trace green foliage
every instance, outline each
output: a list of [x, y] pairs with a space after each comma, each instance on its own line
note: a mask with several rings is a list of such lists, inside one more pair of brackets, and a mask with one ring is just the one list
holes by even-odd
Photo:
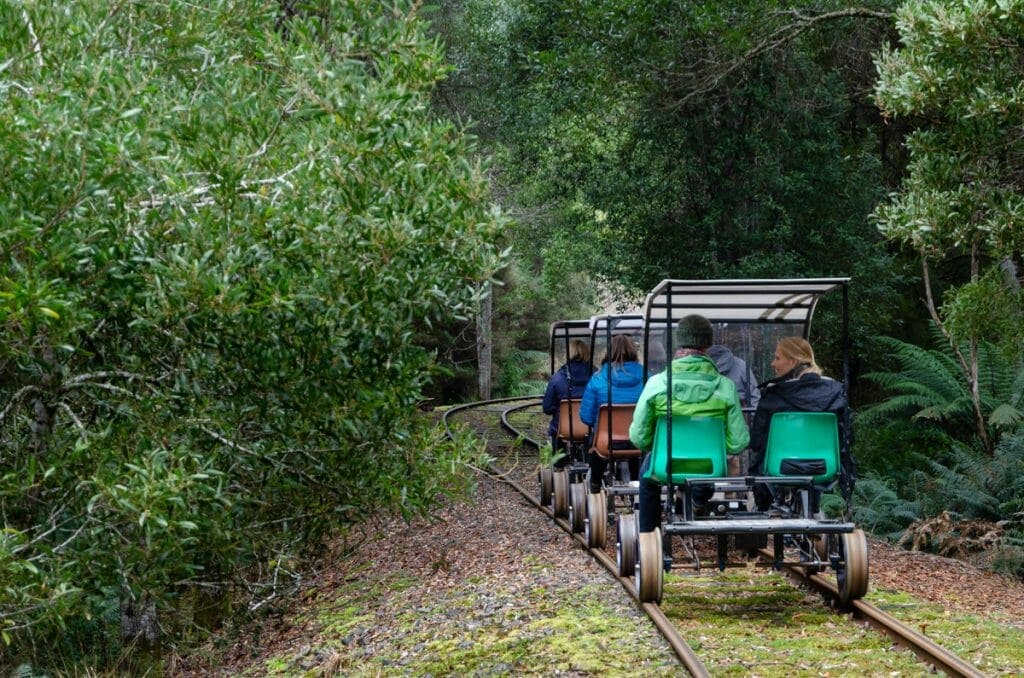
[[878, 208], [879, 225], [888, 238], [909, 244], [930, 256], [968, 251], [978, 243], [995, 256], [1024, 251], [1024, 196], [1020, 189], [1024, 142], [1018, 133], [1024, 95], [1019, 85], [1024, 76], [1020, 36], [1024, 29], [1024, 3], [1019, 0], [957, 0], [953, 2], [913, 0], [902, 3], [896, 20], [901, 42], [899, 48], [885, 48], [877, 60], [879, 77], [875, 90], [876, 101], [886, 117], [917, 116], [932, 122], [907, 137], [911, 160], [901, 191]]
[[415, 408], [436, 371], [431, 354], [414, 340], [454, 314], [465, 316], [474, 308], [473, 290], [501, 264], [493, 241], [506, 222], [489, 207], [481, 168], [466, 161], [474, 149], [453, 126], [430, 112], [430, 95], [448, 69], [410, 1], [390, 7], [338, 0], [284, 18], [278, 2], [131, 3], [114, 7], [92, 0], [68, 5], [0, 4], [0, 260], [0, 512], [0, 629], [4, 663], [76, 647], [100, 666], [115, 660], [118, 603], [156, 606], [162, 627], [176, 634], [192, 621], [175, 614], [181, 601], [200, 589], [240, 595], [240, 610], [262, 610], [300, 579], [300, 560], [328, 533], [382, 509], [421, 514], [443, 495], [464, 491], [471, 479], [463, 465], [479, 453], [473, 445], [447, 442]]
[[540, 468], [551, 466], [565, 458], [566, 455], [564, 451], [555, 452], [550, 442], [550, 440], [541, 445], [538, 451], [538, 463]]
[[896, 541], [913, 522], [948, 514], [949, 519], [943, 522], [953, 526], [978, 522], [999, 525], [1003, 531], [1001, 542], [990, 556], [993, 568], [1020, 576], [1024, 571], [1020, 564], [1024, 561], [1024, 433], [1017, 431], [1003, 437], [991, 458], [979, 454], [976, 450], [955, 443], [943, 452], [944, 461], [915, 454], [916, 469], [901, 480], [870, 473], [857, 484], [855, 519], [869, 530]]
[[[1020, 35], [1024, 26], [1024, 3], [1019, 0], [958, 0], [951, 2], [914, 0], [902, 3], [896, 19], [901, 42], [898, 48], [886, 47], [876, 60], [879, 74], [874, 99], [886, 118], [915, 116], [926, 123], [907, 137], [910, 161], [900, 190], [877, 208], [874, 215], [883, 234], [892, 241], [914, 248], [927, 266], [930, 261], [949, 261], [957, 270], [940, 311], [928, 298], [932, 315], [941, 313], [944, 330], [955, 344], [983, 339], [1000, 341], [1007, 359], [1018, 362], [1022, 357], [1021, 320], [1024, 316], [1024, 300], [1018, 283], [1002, 269], [1024, 250], [1024, 173], [1024, 141], [1019, 133], [1024, 94], [1020, 86], [1024, 73]], [[961, 376], [971, 394], [978, 390], [972, 364]], [[997, 419], [1011, 424], [1016, 415], [1004, 410]], [[979, 413], [984, 407], [974, 398], [973, 407]]]
[[512, 350], [503, 361], [498, 383], [499, 392], [510, 396], [523, 395], [543, 395], [547, 385], [544, 375], [548, 369], [549, 359], [548, 353], [542, 351]]
[[921, 518], [921, 507], [919, 502], [913, 499], [908, 499], [896, 491], [894, 482], [876, 474], [870, 474], [859, 480], [855, 488], [854, 513], [855, 521], [865, 529], [894, 541], [897, 540], [907, 526]]
[[551, 321], [557, 319], [584, 318], [597, 312], [596, 287], [586, 276], [567, 270], [561, 282], [530, 273], [531, 265], [522, 260], [536, 253], [526, 249], [523, 254], [513, 256], [509, 266], [501, 271], [502, 286], [495, 289], [495, 313], [493, 321], [493, 332], [495, 363], [499, 366], [494, 395], [521, 395], [541, 393], [546, 389]]
[[[566, 281], [566, 271], [583, 269], [634, 292], [646, 290], [663, 277], [766, 277], [851, 274], [861, 282], [855, 290], [855, 309], [866, 308], [853, 326], [878, 330], [891, 325], [885, 301], [904, 280], [865, 217], [885, 194], [870, 113], [855, 104], [871, 68], [867, 56], [850, 65], [849, 53], [866, 55], [880, 43], [885, 22], [837, 21], [762, 56], [745, 60], [742, 55], [768, 30], [788, 20], [780, 7], [819, 11], [821, 3], [741, 3], [728, 6], [662, 2], [507, 2], [448, 2], [452, 16], [440, 25], [457, 67], [450, 98], [477, 121], [483, 139], [497, 149], [510, 200], [522, 209], [514, 243], [521, 252], [543, 253], [533, 264], [545, 280]], [[719, 87], [691, 96], [705, 76], [718, 77]]]
[[865, 419], [858, 414], [854, 421], [855, 438], [853, 449], [859, 472], [866, 474], [873, 473], [900, 482], [906, 479], [911, 471], [919, 467], [923, 458], [945, 460], [953, 439], [932, 421], [897, 419], [888, 421]]
[[1019, 435], [998, 446], [992, 459], [978, 455], [977, 451], [961, 446], [953, 446], [951, 461], [945, 464], [933, 461], [929, 462], [930, 472], [926, 475], [930, 491], [921, 497], [924, 513], [932, 516], [947, 510], [954, 518], [965, 520], [978, 520], [999, 521], [1021, 510], [1024, 499], [1024, 448]]
[[[859, 415], [858, 421], [867, 424], [884, 421], [906, 415], [913, 419], [931, 420], [944, 425], [948, 433], [963, 440], [974, 440], [968, 432], [972, 432], [973, 401], [964, 378], [962, 369], [948, 348], [928, 350], [893, 338], [879, 337], [880, 353], [891, 357], [899, 366], [898, 371], [864, 373], [863, 378], [876, 383], [893, 394], [885, 400], [865, 408]], [[982, 412], [993, 433], [1010, 430], [1018, 426], [1024, 418], [1024, 365], [1008, 360], [993, 344], [983, 343], [978, 346], [978, 380]]]
[[1024, 292], [1008, 287], [1004, 271], [998, 266], [993, 266], [977, 279], [965, 283], [945, 299], [941, 309], [946, 329], [955, 340], [965, 343], [973, 337], [997, 345], [1006, 360], [1024, 359]]

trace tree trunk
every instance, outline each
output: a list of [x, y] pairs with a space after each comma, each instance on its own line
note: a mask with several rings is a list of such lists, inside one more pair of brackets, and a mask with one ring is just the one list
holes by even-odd
[[490, 283], [483, 283], [479, 312], [477, 322], [477, 351], [478, 373], [478, 395], [481, 400], [491, 399], [492, 351], [493, 347], [492, 330], [493, 302], [492, 293], [493, 289]]
[[[950, 335], [940, 317], [931, 291], [929, 270], [925, 253], [921, 252], [921, 257], [926, 298], [926, 306], [934, 322], [940, 331], [946, 338], [961, 367], [970, 394], [978, 432], [983, 448], [990, 457], [993, 453], [993, 446], [989, 436], [981, 406], [978, 372], [977, 340], [972, 338], [970, 344], [969, 355], [965, 357], [953, 337]], [[976, 255], [977, 251], [975, 247], [972, 251], [972, 280], [976, 280], [978, 275]]]

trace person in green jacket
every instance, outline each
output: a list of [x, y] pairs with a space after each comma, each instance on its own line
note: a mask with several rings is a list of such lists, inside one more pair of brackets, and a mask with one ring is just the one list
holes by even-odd
[[[671, 363], [672, 415], [711, 417], [722, 419], [725, 429], [726, 450], [730, 454], [737, 454], [746, 448], [749, 442], [749, 435], [735, 384], [727, 377], [720, 375], [713, 360], [707, 355], [707, 350], [713, 343], [713, 331], [710, 322], [701, 315], [687, 315], [679, 321], [675, 331], [676, 352]], [[640, 473], [639, 502], [639, 532], [650, 532], [661, 525], [661, 484], [647, 476], [657, 419], [667, 414], [668, 392], [668, 371], [652, 376], [647, 382], [637, 403], [630, 431], [630, 438], [637, 448], [647, 452]], [[696, 507], [704, 506], [710, 498], [714, 490], [709, 486], [703, 486], [690, 494]]]

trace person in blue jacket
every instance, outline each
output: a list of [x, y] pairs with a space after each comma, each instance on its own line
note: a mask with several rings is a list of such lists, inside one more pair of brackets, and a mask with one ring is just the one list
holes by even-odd
[[[552, 441], [552, 448], [555, 453], [567, 452], [565, 444], [558, 439], [559, 407], [562, 400], [570, 398], [581, 398], [591, 377], [590, 350], [586, 343], [578, 339], [573, 339], [569, 345], [569, 360], [553, 374], [549, 381], [542, 404], [543, 412], [551, 416], [548, 433]], [[557, 468], [562, 468], [570, 462], [570, 455], [566, 454], [553, 465]]]
[[[643, 367], [638, 361], [637, 351], [630, 337], [623, 335], [617, 335], [612, 338], [608, 359], [601, 368], [590, 380], [583, 394], [580, 415], [581, 420], [593, 430], [596, 426], [600, 406], [608, 402], [610, 391], [612, 404], [636, 403], [643, 389]], [[602, 479], [607, 468], [608, 460], [596, 454], [589, 454], [590, 474], [590, 489], [592, 493], [600, 492]], [[630, 460], [631, 477], [637, 477], [639, 464], [637, 458]]]

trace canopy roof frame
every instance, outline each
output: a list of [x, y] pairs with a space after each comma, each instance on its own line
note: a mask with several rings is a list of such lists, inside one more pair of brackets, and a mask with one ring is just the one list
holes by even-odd
[[713, 323], [743, 322], [750, 323], [784, 323], [803, 324], [805, 339], [808, 335], [815, 307], [822, 296], [838, 288], [846, 288], [850, 278], [722, 280], [682, 280], [664, 279], [647, 296], [644, 307], [644, 322], [651, 324], [666, 321], [670, 304], [672, 320], [676, 320], [691, 313], [699, 313]]

